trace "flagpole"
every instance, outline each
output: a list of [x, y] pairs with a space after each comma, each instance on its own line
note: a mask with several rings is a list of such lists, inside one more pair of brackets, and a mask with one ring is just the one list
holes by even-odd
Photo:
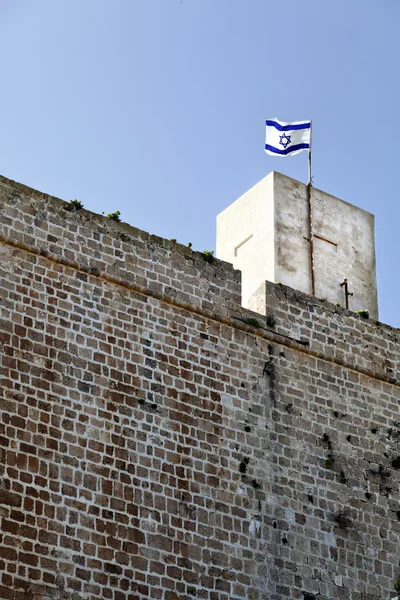
[[312, 136], [312, 121], [310, 121], [310, 144], [308, 154], [308, 179], [307, 190], [308, 212], [308, 228], [309, 250], [310, 269], [311, 287], [311, 295], [315, 296], [315, 278], [314, 261], [313, 238], [312, 215], [311, 193], [312, 183], [311, 158]]

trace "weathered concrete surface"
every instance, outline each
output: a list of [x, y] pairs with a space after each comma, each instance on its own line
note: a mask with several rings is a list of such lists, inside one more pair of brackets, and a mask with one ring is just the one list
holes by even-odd
[[[233, 263], [236, 268], [243, 270], [242, 303], [247, 306], [250, 297], [264, 280], [279, 282], [306, 293], [311, 293], [311, 279], [309, 254], [308, 207], [306, 185], [274, 171], [221, 213], [217, 218], [217, 257]], [[315, 296], [345, 305], [344, 289], [339, 284], [347, 277], [349, 284], [349, 290], [354, 294], [349, 299], [350, 310], [368, 309], [372, 318], [378, 318], [374, 233], [374, 215], [317, 189], [312, 187], [313, 240], [314, 252]], [[235, 254], [235, 248], [246, 239], [250, 239]]]
[[235, 268], [242, 271], [242, 303], [246, 307], [246, 301], [264, 280], [275, 281], [274, 237], [275, 233], [274, 220], [274, 172], [267, 176], [217, 216], [217, 230], [216, 253], [217, 257], [235, 265]]

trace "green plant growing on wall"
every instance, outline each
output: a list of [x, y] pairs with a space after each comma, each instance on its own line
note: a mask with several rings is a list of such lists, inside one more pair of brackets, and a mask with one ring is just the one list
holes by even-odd
[[190, 248], [192, 247], [192, 243], [190, 242], [188, 242], [187, 247]]
[[268, 315], [266, 319], [266, 322], [267, 326], [272, 327], [274, 327], [276, 323], [274, 316], [270, 315]]
[[70, 205], [74, 206], [76, 210], [79, 210], [83, 208], [84, 206], [82, 202], [76, 199], [72, 199], [74, 200], [70, 200]]
[[214, 250], [204, 250], [203, 253], [203, 255], [206, 261], [208, 262], [212, 262], [214, 259]]
[[259, 322], [256, 318], [250, 317], [248, 318], [244, 318], [243, 321], [245, 324], [258, 328], [260, 327], [260, 323]]
[[364, 309], [360, 310], [358, 310], [356, 311], [358, 315], [360, 315], [362, 318], [367, 319], [369, 318], [369, 311]]
[[110, 213], [106, 215], [107, 218], [113, 220], [117, 222], [119, 222], [121, 221], [120, 216], [121, 215], [120, 211], [117, 210], [116, 212]]
[[175, 238], [171, 238], [170, 241], [174, 243], [178, 242], [177, 241], [177, 239]]

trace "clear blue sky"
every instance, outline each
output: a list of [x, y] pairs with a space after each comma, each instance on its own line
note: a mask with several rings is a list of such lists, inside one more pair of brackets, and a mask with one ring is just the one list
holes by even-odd
[[0, 0], [0, 51], [2, 59], [0, 166], [1, 174], [67, 200], [77, 198], [92, 212], [120, 210], [124, 221], [155, 234], [185, 243], [191, 241], [195, 250], [215, 248], [215, 215], [273, 169], [306, 182], [307, 174], [307, 153], [284, 159], [267, 156], [264, 152], [264, 119], [275, 116], [286, 121], [313, 118], [313, 166], [315, 186], [376, 214], [376, 243], [381, 321], [400, 327], [398, 262], [400, 254], [399, 158], [398, 121], [400, 103], [399, 64], [400, 0]]

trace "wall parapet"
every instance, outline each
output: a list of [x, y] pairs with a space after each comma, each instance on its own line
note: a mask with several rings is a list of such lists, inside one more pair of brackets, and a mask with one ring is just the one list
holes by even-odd
[[241, 303], [241, 274], [228, 263], [214, 259], [210, 261], [200, 252], [196, 252], [180, 244], [152, 235], [125, 223], [119, 223], [84, 209], [76, 210], [68, 203], [0, 176], [0, 234], [3, 242], [20, 247], [35, 254], [40, 254], [60, 263], [69, 265], [95, 275], [102, 275], [113, 281], [135, 286], [140, 290], [148, 290], [159, 296], [168, 297], [195, 307], [226, 314], [230, 307]]
[[400, 331], [378, 321], [368, 319], [325, 300], [316, 298], [286, 286], [265, 281], [250, 299], [250, 306], [254, 311], [263, 315], [273, 315], [276, 323], [275, 331], [294, 338], [307, 340], [309, 350], [321, 357], [392, 384], [400, 385]]
[[[0, 241], [113, 283], [195, 312], [203, 312], [209, 318], [231, 322], [235, 326], [296, 347], [300, 344], [306, 352], [393, 384], [400, 382], [399, 350], [400, 331], [378, 321], [369, 320], [323, 299], [319, 299], [284, 285], [265, 281], [249, 300], [249, 310], [241, 307], [241, 273], [230, 264], [214, 258], [210, 262], [204, 255], [180, 244], [148, 233], [125, 223], [117, 223], [101, 215], [82, 209], [77, 211], [69, 203], [0, 176]], [[273, 328], [264, 321], [262, 329], [250, 325], [260, 319], [260, 315], [267, 316], [275, 322]]]

